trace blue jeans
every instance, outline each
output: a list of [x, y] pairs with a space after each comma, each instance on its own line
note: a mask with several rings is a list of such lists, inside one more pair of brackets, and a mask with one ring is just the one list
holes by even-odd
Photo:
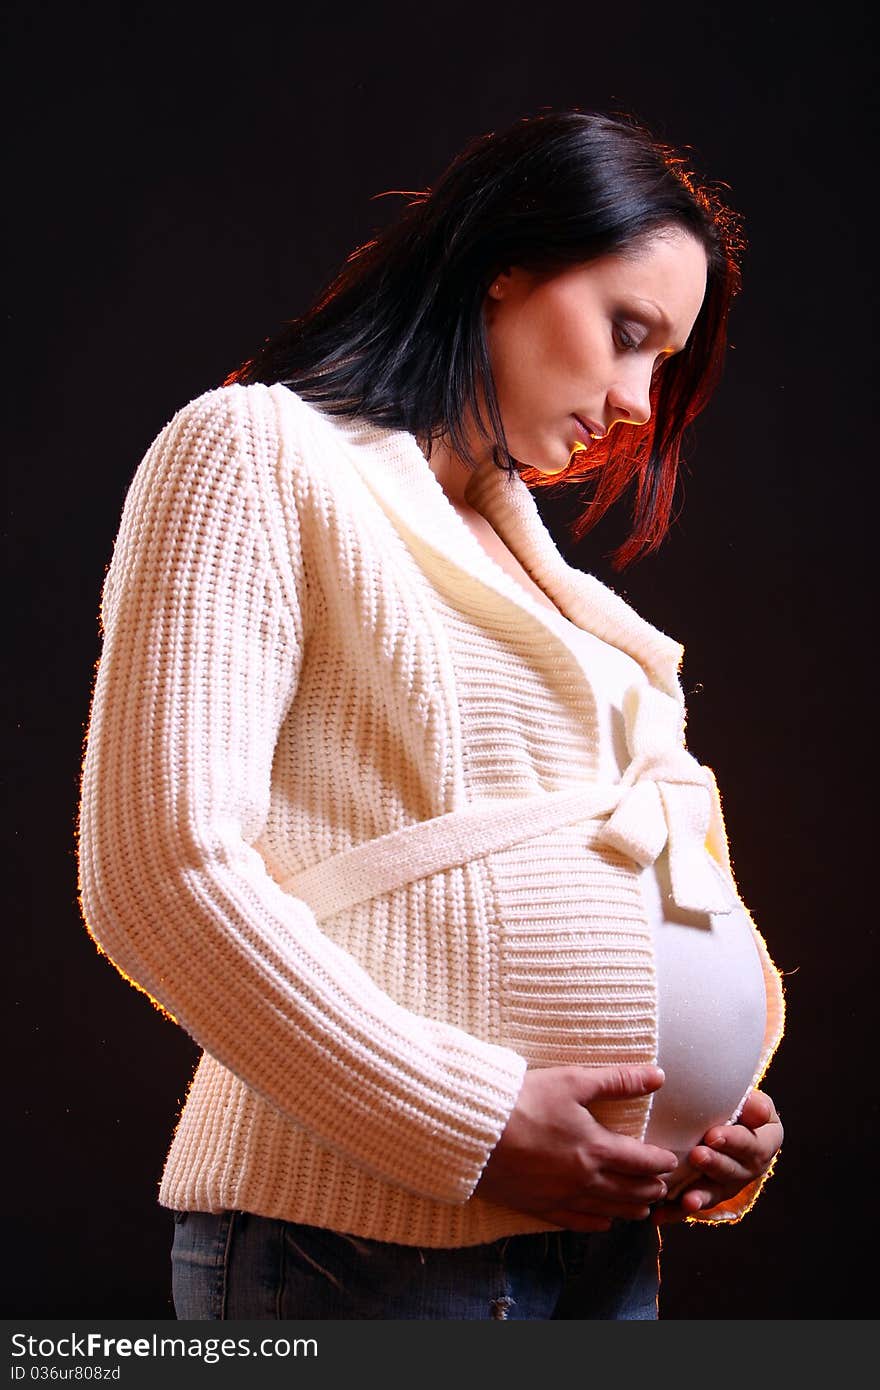
[[552, 1232], [509, 1236], [484, 1244], [459, 1248], [426, 1248], [383, 1242], [235, 1210], [218, 1213], [173, 1212], [172, 1287], [176, 1317], [181, 1320], [418, 1319], [536, 1319], [655, 1320], [659, 1286], [659, 1231], [649, 1222], [620, 1222], [605, 1233]]

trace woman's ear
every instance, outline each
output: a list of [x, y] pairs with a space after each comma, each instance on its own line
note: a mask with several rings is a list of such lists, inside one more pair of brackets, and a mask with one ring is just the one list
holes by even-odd
[[507, 284], [511, 276], [511, 267], [505, 267], [496, 274], [491, 283], [488, 292], [489, 296], [494, 299], [501, 299], [505, 292]]

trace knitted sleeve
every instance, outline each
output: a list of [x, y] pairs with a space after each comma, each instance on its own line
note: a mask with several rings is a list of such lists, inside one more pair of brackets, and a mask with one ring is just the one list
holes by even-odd
[[152, 443], [130, 486], [102, 595], [103, 646], [93, 693], [81, 786], [77, 844], [81, 911], [93, 939], [117, 969], [181, 1025], [205, 1050], [319, 1141], [388, 1182], [435, 1200], [461, 1203], [470, 1195], [515, 1103], [527, 1064], [516, 1052], [475, 1038], [457, 1027], [413, 1014], [390, 999], [355, 960], [322, 932], [306, 904], [280, 889], [253, 846], [267, 818], [271, 766], [279, 728], [294, 699], [302, 653], [302, 561], [290, 539], [297, 522], [286, 507], [282, 523], [275, 484], [283, 450], [274, 403], [264, 388], [228, 387], [206, 393], [182, 409]]

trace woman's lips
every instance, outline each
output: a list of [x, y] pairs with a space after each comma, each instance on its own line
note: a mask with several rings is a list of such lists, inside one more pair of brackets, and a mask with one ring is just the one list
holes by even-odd
[[596, 440], [604, 437], [605, 432], [597, 423], [574, 414], [573, 417], [578, 427], [578, 433], [582, 442], [588, 445]]

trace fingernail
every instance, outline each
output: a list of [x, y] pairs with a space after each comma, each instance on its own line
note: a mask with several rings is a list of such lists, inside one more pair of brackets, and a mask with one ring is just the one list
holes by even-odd
[[720, 1136], [711, 1142], [710, 1147], [714, 1149], [720, 1149], [725, 1147], [726, 1143], [726, 1139], [724, 1136]]

